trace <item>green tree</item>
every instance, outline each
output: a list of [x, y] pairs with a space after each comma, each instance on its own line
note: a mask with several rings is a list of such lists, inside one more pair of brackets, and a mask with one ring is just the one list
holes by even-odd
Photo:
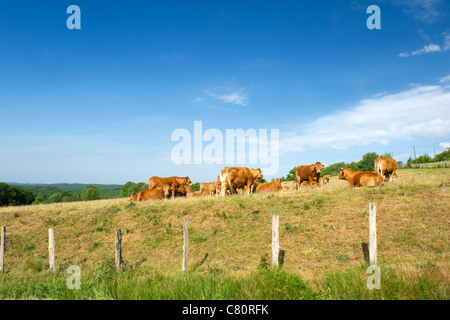
[[0, 183], [0, 201], [5, 205], [27, 205], [33, 203], [35, 199], [34, 193], [28, 189], [10, 185], [5, 183]]
[[378, 154], [374, 152], [370, 152], [363, 155], [362, 160], [360, 160], [357, 164], [357, 170], [360, 171], [374, 171], [374, 162], [375, 160], [378, 156]]
[[82, 191], [82, 192], [81, 196], [82, 200], [87, 201], [92, 200], [96, 200], [100, 198], [100, 192], [96, 185], [87, 185]]
[[427, 163], [432, 162], [432, 158], [427, 154], [424, 154], [424, 155], [417, 157], [417, 163]]
[[198, 182], [195, 183], [191, 185], [192, 189], [196, 192], [199, 191], [200, 187], [200, 183]]
[[296, 172], [297, 166], [294, 166], [296, 167], [292, 167], [294, 168], [290, 170], [286, 177], [281, 177], [281, 181], [294, 181], [296, 178]]
[[410, 167], [411, 167], [414, 161], [413, 160], [410, 156], [407, 161], [407, 166]]
[[346, 168], [349, 166], [344, 162], [337, 162], [339, 163], [332, 164], [328, 166], [327, 166], [321, 170], [321, 175], [325, 175], [329, 174], [333, 176], [337, 176], [339, 173], [341, 168], [345, 167]]
[[433, 160], [433, 162], [445, 161], [450, 160], [450, 148], [447, 148], [447, 150], [441, 153], [436, 155]]
[[129, 181], [123, 185], [120, 192], [119, 197], [129, 197], [141, 191], [148, 189], [148, 184], [144, 183], [145, 182], [136, 183]]

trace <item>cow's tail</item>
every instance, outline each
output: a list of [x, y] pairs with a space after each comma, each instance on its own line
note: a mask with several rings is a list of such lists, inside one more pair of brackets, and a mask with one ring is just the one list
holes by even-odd
[[221, 188], [220, 194], [223, 196], [225, 196], [226, 191], [226, 187], [224, 191], [225, 183], [224, 184], [226, 178], [227, 180], [228, 172], [228, 171], [226, 167], [225, 167], [220, 171], [219, 176], [220, 176]]
[[376, 173], [381, 174], [379, 168], [379, 161], [380, 160], [376, 159], [374, 164], [375, 168], [374, 168]]

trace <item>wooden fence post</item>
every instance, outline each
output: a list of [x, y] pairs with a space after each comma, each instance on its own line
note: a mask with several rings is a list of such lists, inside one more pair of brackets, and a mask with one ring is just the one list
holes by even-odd
[[279, 254], [279, 216], [277, 215], [273, 215], [272, 218], [272, 267], [276, 267], [278, 266]]
[[116, 271], [119, 272], [121, 268], [122, 260], [122, 250], [121, 246], [122, 242], [121, 230], [120, 228], [116, 228], [115, 231], [115, 261]]
[[4, 260], [5, 242], [5, 235], [6, 231], [5, 226], [2, 226], [1, 228], [0, 245], [0, 271], [4, 272]]
[[187, 218], [183, 218], [183, 238], [184, 236], [183, 251], [182, 270], [184, 272], [188, 271], [187, 270], [188, 260], [188, 220]]
[[369, 203], [369, 259], [370, 265], [372, 265], [377, 263], [377, 247], [376, 226], [376, 205], [373, 203]]
[[48, 246], [49, 252], [49, 269], [53, 272], [57, 271], [56, 270], [55, 265], [55, 251], [54, 234], [54, 230], [53, 228], [49, 228], [48, 230], [49, 234], [49, 248]]

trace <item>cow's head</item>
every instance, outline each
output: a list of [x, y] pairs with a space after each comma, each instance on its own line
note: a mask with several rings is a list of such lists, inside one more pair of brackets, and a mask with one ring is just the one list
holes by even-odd
[[162, 185], [162, 189], [163, 197], [165, 198], [169, 198], [171, 193], [172, 188], [171, 187], [169, 184], [164, 184]]
[[319, 162], [317, 162], [314, 164], [316, 172], [320, 174], [321, 172], [321, 168], [325, 167], [324, 165]]
[[274, 179], [274, 181], [273, 182], [281, 187], [281, 178], [278, 178]]
[[185, 187], [187, 195], [188, 194], [194, 193], [194, 191], [191, 186], [187, 185]]
[[345, 174], [344, 170], [346, 170], [345, 168], [341, 168], [339, 173], [337, 177], [339, 179], [344, 179]]
[[187, 176], [184, 178], [186, 182], [184, 182], [188, 185], [192, 185], [193, 184], [188, 176]]
[[264, 179], [264, 177], [260, 168], [258, 168], [257, 170], [256, 168], [256, 173], [255, 180], [259, 180]]

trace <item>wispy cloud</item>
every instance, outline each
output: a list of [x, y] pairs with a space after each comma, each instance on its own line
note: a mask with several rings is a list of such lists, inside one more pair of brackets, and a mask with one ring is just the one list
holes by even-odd
[[245, 92], [244, 89], [239, 89], [239, 90], [228, 93], [223, 94], [219, 94], [206, 90], [205, 93], [217, 100], [220, 100], [226, 103], [236, 104], [239, 105], [246, 106], [248, 103], [248, 96]]
[[436, 85], [434, 86], [421, 86], [401, 92], [380, 97], [363, 100], [355, 107], [344, 111], [339, 111], [318, 119], [300, 128], [299, 130], [283, 134], [280, 140], [280, 151], [287, 152], [301, 151], [309, 148], [326, 147], [338, 149], [344, 149], [354, 146], [375, 143], [387, 144], [391, 140], [413, 139], [417, 137], [441, 137], [450, 133], [450, 87]]
[[434, 22], [440, 18], [443, 14], [440, 8], [442, 0], [393, 0], [393, 4], [404, 7], [404, 12], [409, 15], [422, 22], [428, 23], [430, 24]]
[[[408, 52], [403, 52], [398, 55], [403, 58], [416, 55], [420, 55], [433, 52], [447, 51], [450, 50], [450, 32], [446, 31], [441, 34], [444, 38], [442, 42], [442, 44], [430, 43], [425, 45], [421, 48], [414, 51], [410, 53]], [[424, 36], [422, 30], [420, 33], [423, 38], [427, 38], [428, 40], [426, 41], [429, 41], [429, 37]]]

